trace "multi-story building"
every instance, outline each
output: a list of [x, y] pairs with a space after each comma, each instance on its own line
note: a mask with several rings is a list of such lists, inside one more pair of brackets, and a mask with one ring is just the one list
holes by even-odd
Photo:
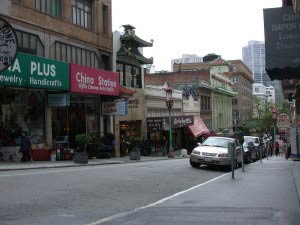
[[267, 88], [266, 86], [267, 101], [269, 103], [275, 104], [275, 90], [273, 86], [268, 86]]
[[212, 128], [212, 100], [211, 102], [212, 89], [210, 81], [210, 76], [208, 70], [203, 70], [199, 71], [183, 71], [162, 73], [148, 74], [145, 75], [145, 84], [150, 85], [154, 85], [158, 86], [166, 82], [172, 87], [177, 90], [182, 90], [183, 100], [185, 104], [188, 104], [187, 100], [191, 95], [195, 99], [197, 99], [200, 109], [200, 115], [204, 122], [208, 128]]
[[[153, 63], [153, 58], [145, 58], [142, 53], [143, 47], [150, 47], [154, 44], [151, 41], [149, 42], [142, 39], [136, 34], [135, 29], [132, 25], [123, 25], [124, 32], [115, 31], [113, 39], [114, 43], [113, 65], [114, 69], [119, 74], [120, 86], [120, 101], [124, 102], [128, 107], [127, 113], [121, 115], [115, 114], [112, 125], [115, 136], [116, 156], [124, 156], [124, 152], [121, 145], [121, 142], [135, 136], [140, 138], [146, 135], [146, 104], [144, 94], [144, 66], [149, 65]], [[112, 104], [117, 104], [111, 98]]]
[[176, 64], [180, 65], [181, 64], [194, 63], [198, 63], [203, 62], [203, 58], [198, 56], [195, 54], [184, 54], [183, 53], [182, 58], [174, 59], [171, 60], [171, 68], [173, 72], [173, 65]]
[[248, 67], [240, 60], [229, 60], [228, 63], [230, 68], [228, 73], [226, 73], [230, 78], [233, 85], [233, 90], [239, 94], [237, 96], [233, 97], [232, 101], [234, 125], [234, 127], [238, 127], [243, 125], [248, 118], [252, 115], [252, 86], [254, 81], [252, 77], [252, 74]]
[[119, 79], [116, 73], [111, 73], [112, 57], [111, 0], [93, 0], [53, 1], [31, 0], [22, 1], [10, 0], [1, 0], [0, 14], [14, 29], [18, 39], [17, 56], [13, 66], [9, 69], [1, 73], [1, 77], [17, 77], [26, 82], [10, 83], [2, 79], [0, 85], [1, 132], [4, 131], [5, 139], [1, 141], [2, 145], [18, 145], [21, 130], [28, 132], [32, 137], [34, 144], [51, 144], [55, 136], [66, 135], [70, 136], [70, 142], [74, 142], [75, 135], [81, 133], [91, 134], [95, 138], [100, 138], [107, 130], [106, 122], [107, 117], [102, 115], [99, 105], [104, 101], [107, 96], [115, 97], [119, 95]]
[[276, 95], [276, 102], [280, 102], [283, 98], [282, 91], [281, 82], [277, 80], [271, 81], [265, 70], [265, 46], [264, 42], [260, 41], [255, 41], [253, 40], [248, 42], [248, 45], [243, 47], [242, 50], [242, 58], [244, 62], [252, 72], [253, 74], [253, 78], [255, 83], [259, 83], [262, 84], [266, 86], [273, 86], [277, 90]]
[[267, 99], [268, 101], [267, 91], [266, 87], [262, 84], [258, 83], [254, 83], [253, 86], [253, 95], [256, 100], [254, 98], [253, 107], [253, 118], [259, 118], [260, 115], [262, 111], [266, 109], [268, 103]]
[[270, 80], [265, 71], [265, 47], [264, 42], [260, 41], [249, 41], [247, 46], [242, 47], [242, 58], [244, 62], [252, 72], [253, 74], [253, 78], [256, 84], [257, 83], [266, 84], [266, 82]]
[[211, 73], [221, 73], [231, 78], [231, 83], [233, 84], [232, 89], [238, 95], [231, 96], [232, 100], [232, 107], [233, 127], [239, 126], [243, 124], [248, 117], [248, 112], [252, 110], [252, 87], [253, 81], [251, 72], [244, 63], [241, 62], [241, 60], [235, 60], [225, 61], [218, 56], [219, 55], [212, 54], [208, 55], [214, 60], [212, 61], [207, 61], [202, 63], [184, 64], [179, 65], [175, 64], [173, 69], [176, 71], [180, 70], [183, 71], [192, 71], [211, 70], [213, 64], [215, 67]]

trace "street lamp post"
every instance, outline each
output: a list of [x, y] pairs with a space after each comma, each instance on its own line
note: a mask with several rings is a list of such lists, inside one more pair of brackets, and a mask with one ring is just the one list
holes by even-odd
[[277, 120], [276, 115], [276, 110], [274, 107], [272, 110], [272, 117], [274, 125], [273, 129], [274, 139], [273, 152], [275, 152], [276, 137], [276, 118]]
[[169, 152], [173, 152], [172, 139], [172, 129], [171, 114], [171, 110], [173, 106], [172, 93], [172, 88], [166, 83], [164, 86], [164, 87], [166, 94], [166, 106], [168, 110], [169, 116]]

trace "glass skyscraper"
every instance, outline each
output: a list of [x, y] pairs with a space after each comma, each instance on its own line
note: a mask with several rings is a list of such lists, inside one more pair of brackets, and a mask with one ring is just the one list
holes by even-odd
[[243, 47], [242, 50], [242, 58], [244, 62], [252, 72], [253, 74], [253, 78], [255, 83], [259, 83], [265, 85], [266, 87], [268, 86], [272, 86], [276, 89], [275, 96], [276, 102], [279, 102], [283, 100], [283, 98], [281, 82], [277, 80], [271, 81], [268, 75], [265, 70], [265, 46], [264, 42], [260, 41], [254, 41], [252, 40], [248, 42], [248, 45]]

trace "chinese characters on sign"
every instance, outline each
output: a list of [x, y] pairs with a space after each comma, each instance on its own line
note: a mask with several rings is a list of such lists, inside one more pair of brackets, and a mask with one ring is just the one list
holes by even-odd
[[103, 95], [118, 96], [120, 90], [119, 77], [117, 73], [112, 72], [104, 70], [91, 68], [78, 65], [74, 64], [71, 64], [71, 92], [78, 93], [83, 93], [98, 94]]

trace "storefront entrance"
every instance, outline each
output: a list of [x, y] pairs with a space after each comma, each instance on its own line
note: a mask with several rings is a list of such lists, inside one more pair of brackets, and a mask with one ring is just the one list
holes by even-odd
[[130, 150], [127, 145], [128, 145], [129, 142], [131, 137], [141, 137], [141, 127], [142, 121], [140, 120], [133, 120], [129, 121], [121, 121], [119, 122], [120, 134], [120, 156], [122, 157], [127, 156]]

